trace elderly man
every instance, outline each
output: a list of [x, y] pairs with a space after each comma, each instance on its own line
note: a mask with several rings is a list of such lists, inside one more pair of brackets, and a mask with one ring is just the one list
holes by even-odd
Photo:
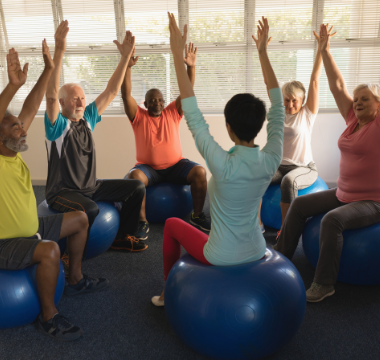
[[[179, 125], [183, 115], [180, 96], [166, 107], [161, 91], [157, 89], [151, 89], [146, 93], [144, 105], [147, 110], [138, 106], [131, 94], [132, 87], [131, 80], [131, 69], [139, 59], [133, 55], [129, 62], [121, 90], [125, 112], [131, 123], [135, 137], [137, 163], [125, 178], [141, 180], [145, 186], [151, 186], [163, 182], [167, 182], [191, 185], [191, 190], [194, 211], [189, 222], [203, 230], [210, 231], [210, 221], [206, 217], [203, 210], [207, 189], [206, 171], [203, 167], [196, 163], [182, 157], [182, 151], [179, 133]], [[186, 48], [186, 52], [184, 60], [187, 66], [187, 72], [193, 86], [194, 85], [197, 48], [194, 48], [194, 44], [190, 43]], [[146, 218], [145, 207], [145, 195], [140, 213], [139, 229], [135, 237], [143, 240], [147, 238], [149, 230], [149, 225]]]
[[128, 31], [122, 44], [114, 40], [121, 55], [118, 66], [109, 81], [105, 91], [98, 96], [95, 101], [87, 106], [83, 89], [78, 84], [65, 84], [59, 91], [60, 73], [63, 58], [66, 48], [66, 37], [69, 30], [67, 21], [63, 21], [57, 29], [55, 36], [54, 71], [47, 86], [46, 97], [45, 130], [48, 155], [48, 176], [46, 190], [46, 199], [49, 205], [54, 209], [61, 212], [82, 211], [87, 214], [89, 223], [89, 231], [99, 211], [95, 201], [113, 201], [122, 202], [119, 232], [111, 248], [115, 249], [135, 252], [145, 250], [148, 246], [132, 236], [138, 229], [138, 219], [145, 189], [142, 183], [136, 180], [96, 180], [96, 165], [95, 146], [92, 134], [96, 124], [101, 121], [101, 115], [117, 94], [120, 88], [124, 74], [134, 47], [134, 37]]
[[0, 194], [0, 268], [14, 270], [21, 269], [37, 263], [36, 277], [38, 292], [42, 311], [36, 322], [37, 329], [46, 335], [62, 341], [68, 341], [78, 339], [83, 333], [81, 328], [70, 323], [65, 317], [58, 313], [54, 303], [54, 298], [60, 267], [60, 252], [57, 241], [62, 238], [67, 237], [67, 243], [70, 260], [69, 273], [64, 292], [68, 296], [100, 290], [108, 286], [108, 280], [104, 279], [91, 278], [81, 273], [81, 261], [87, 237], [88, 222], [87, 218], [83, 213], [75, 212], [68, 214], [60, 214], [47, 217], [38, 218], [37, 214], [36, 201], [31, 182], [29, 169], [23, 160], [20, 153], [28, 149], [27, 141], [27, 132], [40, 106], [49, 78], [54, 70], [54, 63], [50, 56], [49, 50], [44, 39], [43, 44], [43, 56], [45, 64], [45, 69], [34, 87], [26, 99], [18, 117], [14, 116], [6, 109], [16, 92], [26, 81], [28, 64], [21, 70], [17, 53], [12, 48], [7, 56], [9, 83], [0, 96], [0, 177], [1, 181]]

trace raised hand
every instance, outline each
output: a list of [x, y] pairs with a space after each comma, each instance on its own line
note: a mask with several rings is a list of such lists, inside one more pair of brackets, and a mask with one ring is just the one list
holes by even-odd
[[259, 24], [257, 27], [257, 39], [253, 34], [252, 37], [256, 44], [257, 48], [259, 52], [266, 51], [268, 45], [271, 39], [272, 38], [268, 39], [269, 29], [268, 21], [266, 17], [262, 17], [262, 21], [259, 20]]
[[7, 64], [9, 83], [14, 86], [19, 87], [26, 83], [28, 68], [28, 64], [27, 62], [24, 66], [22, 70], [21, 67], [18, 55], [14, 48], [13, 48], [9, 50], [9, 54], [7, 54]]
[[[328, 25], [321, 24], [320, 28], [319, 43], [319, 47], [320, 51], [329, 51], [330, 39], [331, 34], [330, 36], [328, 29]], [[335, 35], [335, 34], [336, 33], [332, 34]]]
[[45, 68], [48, 69], [54, 69], [55, 65], [50, 53], [47, 43], [45, 38], [42, 42], [42, 52], [45, 65]]
[[185, 50], [185, 54], [184, 61], [186, 65], [190, 67], [194, 67], [196, 65], [197, 53], [197, 47], [194, 47], [194, 43], [192, 43], [190, 42], [188, 46], [186, 43]]
[[121, 55], [122, 56], [129, 59], [132, 54], [133, 54], [135, 45], [135, 38], [130, 31], [126, 31], [126, 34], [122, 43], [121, 44], [116, 40], [112, 41], [116, 44], [119, 51]]
[[129, 67], [131, 68], [132, 66], [136, 65], [137, 62], [139, 58], [139, 56], [135, 57], [134, 54], [135, 56], [135, 48], [134, 48], [129, 61], [128, 66]]
[[[318, 43], [318, 47], [320, 44], [320, 37], [322, 30], [323, 23], [322, 25], [321, 23], [320, 28], [320, 34], [317, 34], [314, 30], [313, 33]], [[333, 28], [333, 26], [330, 27], [330, 29], [328, 29], [329, 24], [327, 22], [326, 26], [327, 30], [327, 34], [331, 37], [330, 38], [336, 35], [337, 32], [334, 32], [332, 35], [331, 32]]]
[[173, 55], [176, 53], [177, 54], [181, 53], [181, 58], [183, 55], [183, 51], [185, 47], [187, 35], [187, 25], [184, 26], [184, 35], [182, 35], [178, 27], [175, 19], [174, 14], [168, 12], [169, 21], [170, 39], [170, 45]]
[[60, 23], [60, 24], [57, 29], [55, 35], [55, 51], [60, 51], [65, 52], [66, 50], [66, 39], [68, 31], [69, 31], [68, 22], [69, 21], [65, 20]]

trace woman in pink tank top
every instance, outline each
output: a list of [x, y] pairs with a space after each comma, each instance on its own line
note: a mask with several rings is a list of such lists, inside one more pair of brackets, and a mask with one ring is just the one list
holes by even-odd
[[340, 71], [329, 50], [330, 38], [327, 27], [322, 24], [320, 40], [320, 49], [330, 88], [340, 112], [346, 122], [347, 127], [338, 140], [338, 146], [341, 152], [341, 156], [337, 188], [300, 197], [294, 200], [285, 219], [278, 241], [274, 248], [289, 258], [293, 256], [304, 228], [307, 218], [322, 213], [326, 213], [321, 222], [320, 233], [320, 255], [312, 285], [306, 292], [308, 302], [318, 302], [335, 293], [334, 285], [338, 276], [340, 258], [343, 245], [343, 239], [342, 232], [347, 229], [353, 229], [367, 226], [380, 222], [380, 164], [378, 160], [380, 156], [380, 86], [373, 84], [362, 84], [357, 86], [353, 93], [353, 97], [349, 94]]

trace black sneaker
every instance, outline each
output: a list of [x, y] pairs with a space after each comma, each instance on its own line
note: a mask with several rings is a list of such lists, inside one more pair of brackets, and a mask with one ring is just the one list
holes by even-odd
[[148, 237], [148, 233], [150, 229], [149, 230], [149, 225], [148, 221], [139, 221], [139, 224], [138, 229], [134, 236], [135, 237], [140, 240], [146, 240]]
[[117, 239], [114, 241], [110, 248], [114, 250], [117, 250], [129, 252], [137, 252], [145, 250], [148, 246], [141, 242], [136, 237], [128, 235], [125, 236], [125, 237]]
[[109, 286], [109, 282], [107, 279], [103, 278], [93, 278], [83, 274], [83, 278], [75, 285], [71, 285], [66, 281], [65, 287], [64, 290], [64, 294], [68, 296], [73, 296], [81, 294], [93, 292], [101, 290]]
[[61, 314], [55, 314], [52, 319], [44, 323], [40, 314], [38, 317], [36, 323], [36, 327], [38, 331], [57, 340], [64, 341], [72, 341], [77, 339], [83, 335], [83, 330], [79, 327], [72, 324]]
[[203, 212], [197, 217], [194, 217], [194, 213], [193, 212], [190, 219], [190, 223], [195, 226], [205, 231], [210, 231], [211, 227], [211, 223], [210, 221]]

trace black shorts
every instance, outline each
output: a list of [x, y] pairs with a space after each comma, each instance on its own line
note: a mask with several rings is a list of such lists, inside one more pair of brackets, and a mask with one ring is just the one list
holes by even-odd
[[[148, 180], [148, 186], [155, 185], [164, 182], [174, 183], [184, 185], [189, 185], [187, 177], [192, 168], [196, 166], [200, 166], [200, 164], [194, 162], [187, 159], [181, 159], [178, 163], [166, 169], [158, 170], [153, 169], [151, 166], [143, 164], [139, 164], [130, 170], [130, 172], [136, 169], [140, 170], [147, 176]], [[127, 179], [128, 175], [124, 178]]]
[[38, 217], [39, 225], [38, 234], [30, 237], [24, 237], [8, 239], [0, 239], [0, 269], [18, 270], [28, 267], [31, 263], [36, 246], [43, 240], [48, 240], [58, 242], [61, 230], [62, 222], [64, 214], [59, 214], [43, 217]]

